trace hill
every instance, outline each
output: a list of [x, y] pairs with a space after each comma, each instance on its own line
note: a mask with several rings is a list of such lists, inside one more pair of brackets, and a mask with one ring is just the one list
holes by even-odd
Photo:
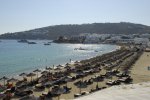
[[51, 26], [40, 28], [35, 29], [26, 31], [11, 33], [7, 33], [0, 35], [0, 38], [3, 39], [55, 39], [59, 36], [77, 36], [81, 34], [82, 33], [89, 33], [106, 34], [135, 34], [150, 33], [150, 26], [148, 26], [140, 24], [129, 23], [123, 22], [119, 22], [121, 23], [101, 23], [83, 24], [79, 25], [77, 24], [59, 25]]

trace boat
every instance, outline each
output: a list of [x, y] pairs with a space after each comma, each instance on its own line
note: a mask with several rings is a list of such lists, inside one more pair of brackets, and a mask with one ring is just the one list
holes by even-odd
[[35, 42], [28, 42], [28, 44], [38, 44]]
[[96, 49], [95, 52], [98, 52]]
[[74, 48], [74, 50], [89, 50], [81, 47], [79, 48]]
[[49, 43], [44, 43], [44, 45], [52, 45]]
[[28, 43], [29, 42], [25, 39], [20, 39], [22, 40], [18, 40], [18, 42], [24, 43]]

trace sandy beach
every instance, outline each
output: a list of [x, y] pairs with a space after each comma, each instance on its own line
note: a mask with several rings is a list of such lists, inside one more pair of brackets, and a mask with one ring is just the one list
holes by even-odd
[[143, 52], [143, 54], [141, 56], [132, 67], [131, 71], [131, 75], [133, 78], [133, 83], [145, 82], [150, 81], [150, 70], [148, 70], [148, 66], [150, 66], [150, 52]]
[[[61, 94], [60, 96], [54, 97], [53, 96], [52, 100], [65, 100], [63, 99], [68, 100], [74, 99], [74, 95], [84, 91], [89, 92], [94, 89], [96, 89], [97, 83], [98, 85], [98, 87], [103, 87], [107, 88], [112, 86], [106, 84], [110, 79], [110, 78], [103, 78], [105, 79], [101, 82], [97, 82], [93, 81], [93, 83], [84, 88], [81, 88], [81, 89], [73, 84], [79, 81], [83, 81], [87, 80], [92, 79], [96, 76], [104, 75], [108, 72], [113, 70], [117, 70], [118, 69], [120, 73], [124, 72], [126, 68], [127, 66], [125, 65], [133, 61], [138, 54], [139, 53], [141, 53], [141, 51], [137, 51], [125, 49], [120, 50], [116, 51], [115, 51], [111, 53], [89, 59], [81, 61], [80, 63], [82, 62], [81, 66], [83, 66], [90, 63], [90, 70], [93, 66], [97, 66], [96, 68], [100, 68], [98, 67], [99, 64], [97, 63], [101, 63], [102, 65], [100, 65], [101, 70], [88, 75], [82, 78], [80, 78], [70, 82], [67, 82], [67, 86], [72, 88], [70, 92], [69, 93]], [[150, 81], [150, 71], [148, 71], [148, 67], [150, 64], [150, 56], [149, 58], [150, 52], [143, 52], [142, 54], [136, 62], [131, 66], [128, 67], [130, 68], [127, 68], [130, 72], [130, 74], [129, 74], [132, 78], [133, 79], [132, 83], [137, 83]], [[33, 94], [31, 94], [38, 98], [40, 96], [44, 93], [47, 93], [52, 90], [52, 87], [48, 88], [45, 88], [45, 89], [41, 91], [37, 91], [33, 90]], [[112, 76], [111, 75], [111, 80], [118, 80], [119, 78], [115, 75], [116, 76]], [[70, 64], [71, 68], [73, 68], [77, 69], [74, 64]], [[27, 77], [27, 81], [30, 82], [32, 78], [28, 77]], [[17, 100], [20, 98], [16, 97], [13, 97], [12, 100]], [[63, 84], [59, 86], [62, 88], [64, 87], [62, 86], [66, 86], [66, 84]], [[75, 73], [71, 73], [70, 76], [74, 76], [76, 75]], [[66, 70], [67, 69], [63, 68], [61, 70], [62, 72]], [[33, 80], [34, 80], [38, 77], [34, 75]], [[56, 72], [56, 69], [55, 71], [51, 71], [52, 73]], [[109, 66], [113, 66], [112, 68]], [[59, 69], [58, 73], [60, 71]], [[85, 67], [81, 68], [82, 69]], [[47, 100], [49, 99], [44, 99]], [[103, 67], [101, 66], [103, 65]], [[54, 75], [53, 77], [55, 77]], [[103, 61], [103, 64], [102, 63]]]

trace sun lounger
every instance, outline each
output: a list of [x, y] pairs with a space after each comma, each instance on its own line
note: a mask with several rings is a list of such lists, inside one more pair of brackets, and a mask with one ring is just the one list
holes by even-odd
[[83, 94], [76, 93], [78, 94], [74, 94], [75, 99], [77, 97], [79, 97]]

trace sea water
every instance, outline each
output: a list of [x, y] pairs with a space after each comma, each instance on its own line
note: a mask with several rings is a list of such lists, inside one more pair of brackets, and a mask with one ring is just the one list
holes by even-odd
[[[51, 67], [54, 65], [69, 63], [71, 58], [72, 61], [78, 61], [89, 58], [116, 50], [118, 46], [114, 45], [102, 44], [61, 44], [51, 43], [51, 45], [44, 45], [44, 43], [46, 43], [50, 41], [51, 40], [29, 40], [35, 42], [38, 44], [34, 44], [20, 43], [16, 41], [18, 40], [0, 40], [3, 42], [0, 42], [0, 77], [5, 76], [11, 76], [19, 74], [22, 72], [27, 72], [32, 71], [38, 68], [45, 68], [46, 66]], [[80, 48], [80, 47], [84, 49], [86, 50], [75, 50], [75, 48]]]

